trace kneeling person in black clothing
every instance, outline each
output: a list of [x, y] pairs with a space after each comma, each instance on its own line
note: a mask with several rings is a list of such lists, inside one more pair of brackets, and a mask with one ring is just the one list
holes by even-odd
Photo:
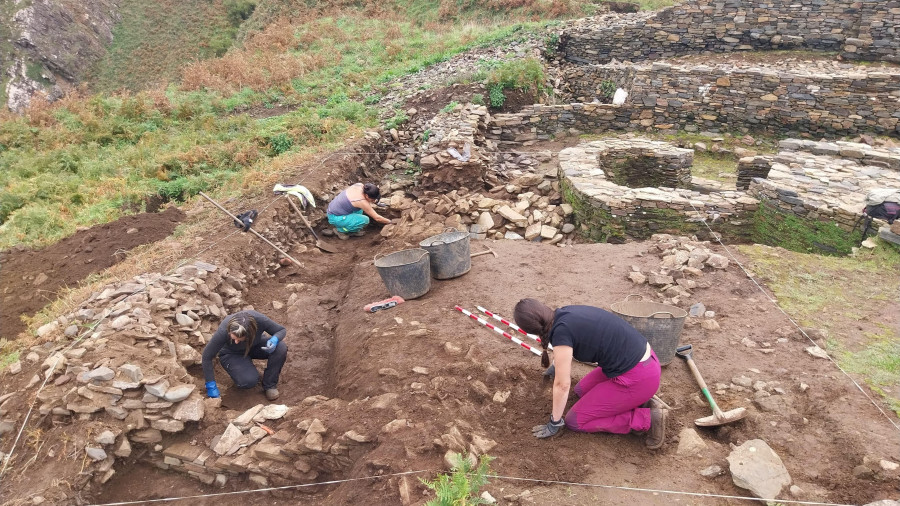
[[[279, 393], [276, 388], [281, 370], [286, 360], [287, 347], [283, 340], [286, 334], [286, 328], [257, 311], [241, 311], [225, 318], [203, 350], [202, 363], [208, 396], [214, 398], [220, 395], [215, 381], [213, 360], [217, 353], [221, 364], [235, 382], [235, 387], [244, 389], [255, 387], [259, 381], [259, 373], [251, 360], [267, 360], [267, 365], [262, 377], [262, 386], [268, 400], [273, 401], [278, 399]], [[263, 333], [268, 333], [271, 337], [263, 341]]]

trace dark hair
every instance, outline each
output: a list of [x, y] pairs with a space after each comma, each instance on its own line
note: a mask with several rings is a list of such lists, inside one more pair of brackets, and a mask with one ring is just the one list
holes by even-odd
[[247, 356], [256, 337], [257, 331], [257, 323], [255, 318], [244, 312], [240, 312], [233, 315], [228, 325], [228, 333], [244, 338], [245, 346], [245, 356]]
[[541, 358], [542, 366], [546, 368], [550, 365], [547, 347], [550, 343], [550, 331], [552, 327], [554, 316], [554, 311], [549, 307], [537, 300], [531, 298], [522, 299], [515, 305], [513, 316], [517, 325], [527, 332], [538, 335], [541, 339], [541, 343], [543, 350]]
[[380, 190], [376, 184], [370, 183], [365, 183], [363, 189], [363, 193], [367, 196], [372, 199], [377, 203], [381, 199], [381, 194]]

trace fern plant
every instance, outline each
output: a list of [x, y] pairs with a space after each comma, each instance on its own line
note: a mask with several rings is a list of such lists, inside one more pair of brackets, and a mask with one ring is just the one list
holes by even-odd
[[617, 88], [616, 83], [612, 80], [607, 79], [601, 82], [599, 91], [601, 97], [608, 100], [612, 98], [615, 93]]
[[479, 459], [478, 466], [474, 467], [470, 459], [463, 455], [457, 455], [455, 464], [452, 469], [451, 474], [443, 474], [431, 481], [420, 478], [421, 482], [427, 487], [435, 492], [436, 498], [427, 502], [427, 506], [464, 506], [486, 504], [485, 500], [476, 495], [482, 486], [488, 483], [487, 477], [490, 463], [494, 458], [483, 454]]

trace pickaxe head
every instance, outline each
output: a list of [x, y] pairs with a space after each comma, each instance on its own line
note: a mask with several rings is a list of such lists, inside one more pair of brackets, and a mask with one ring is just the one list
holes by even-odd
[[471, 254], [470, 257], [474, 257], [479, 256], [486, 254], [493, 254], [494, 258], [499, 256], [495, 251], [488, 247], [487, 247], [485, 251], [481, 251], [476, 253]]

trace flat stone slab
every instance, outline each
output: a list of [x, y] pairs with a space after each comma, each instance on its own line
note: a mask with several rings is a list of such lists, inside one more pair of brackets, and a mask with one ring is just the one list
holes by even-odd
[[762, 440], [757, 439], [748, 441], [736, 448], [727, 458], [733, 481], [736, 486], [749, 490], [754, 496], [769, 500], [773, 500], [780, 494], [783, 488], [790, 485], [792, 481], [790, 475], [777, 454]]

